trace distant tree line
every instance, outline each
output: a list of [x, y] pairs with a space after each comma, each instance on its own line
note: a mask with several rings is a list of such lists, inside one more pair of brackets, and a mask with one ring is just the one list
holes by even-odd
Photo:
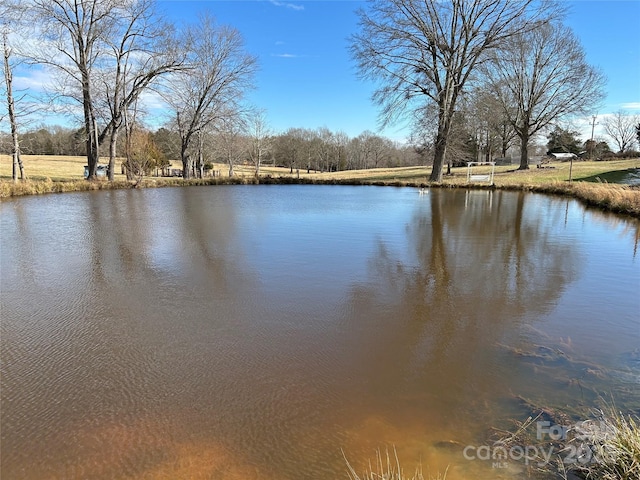
[[[262, 165], [285, 167], [294, 170], [321, 172], [360, 169], [423, 165], [430, 163], [433, 152], [429, 137], [421, 138], [416, 134], [410, 143], [395, 142], [368, 130], [353, 138], [342, 132], [334, 132], [324, 127], [316, 129], [292, 128], [280, 133], [274, 133], [267, 126], [264, 118], [254, 112], [255, 116], [248, 116], [232, 142], [226, 131], [213, 131], [202, 135], [202, 166], [204, 174], [211, 171], [213, 163], [227, 164], [232, 171], [235, 164], [252, 165], [258, 174]], [[453, 166], [461, 166], [472, 160], [487, 161], [508, 157], [518, 149], [518, 139], [509, 125], [497, 118], [488, 118], [486, 105], [471, 104], [455, 118], [450, 136], [449, 163]], [[123, 161], [132, 178], [148, 175], [155, 172], [166, 173], [168, 168], [182, 169], [181, 154], [181, 138], [178, 132], [164, 126], [154, 131], [140, 127], [132, 134], [128, 145], [129, 156], [125, 142], [118, 144], [115, 155]], [[71, 129], [60, 126], [39, 126], [20, 135], [21, 153], [28, 155], [62, 155], [81, 156], [85, 154], [84, 129]], [[605, 140], [582, 140], [577, 131], [557, 126], [547, 134], [546, 149], [537, 153], [573, 153], [586, 159], [605, 159], [640, 156], [639, 152], [632, 149], [633, 141], [624, 145], [625, 149], [614, 152]], [[10, 133], [0, 133], [0, 154], [11, 154], [12, 142]], [[637, 135], [637, 125], [631, 124], [631, 134]], [[612, 121], [621, 122], [619, 118], [613, 117]]]
[[[419, 150], [410, 145], [392, 141], [369, 131], [352, 138], [343, 132], [334, 132], [326, 128], [311, 129], [293, 128], [281, 133], [273, 133], [264, 126], [257, 129], [248, 122], [238, 127], [236, 135], [231, 135], [229, 129], [212, 131], [200, 134], [202, 171], [211, 169], [212, 162], [226, 164], [232, 170], [236, 164], [253, 165], [258, 173], [261, 166], [266, 165], [290, 168], [291, 173], [295, 170], [322, 172], [356, 169], [381, 168], [420, 165], [424, 164], [424, 159]], [[150, 173], [156, 168], [183, 168], [181, 157], [181, 138], [178, 132], [165, 127], [152, 131], [140, 127], [132, 135], [128, 146], [123, 143], [117, 146], [115, 156], [130, 162], [129, 168], [138, 176]], [[73, 130], [59, 126], [40, 126], [21, 134], [21, 153], [28, 155], [66, 155], [81, 156], [85, 154], [84, 129]], [[0, 153], [10, 154], [12, 146], [10, 133], [0, 133]], [[146, 159], [142, 152], [148, 153], [153, 159]], [[199, 163], [194, 163], [192, 168], [196, 168]], [[127, 147], [130, 151], [127, 158]]]
[[[81, 156], [86, 154], [84, 141], [85, 133], [82, 129], [75, 130], [59, 126], [40, 126], [20, 134], [20, 149], [22, 154], [29, 155], [60, 155]], [[0, 152], [3, 154], [11, 154], [12, 147], [10, 134], [6, 133], [0, 133]]]

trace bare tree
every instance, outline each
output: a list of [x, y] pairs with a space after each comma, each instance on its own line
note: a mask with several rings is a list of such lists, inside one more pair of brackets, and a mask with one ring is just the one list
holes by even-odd
[[294, 169], [306, 164], [308, 172], [311, 168], [318, 169], [318, 149], [320, 142], [316, 131], [300, 128], [291, 128], [274, 138], [272, 143], [274, 163], [274, 167], [277, 162], [282, 165], [290, 168], [292, 174]]
[[261, 164], [264, 157], [268, 152], [271, 146], [272, 132], [268, 125], [265, 112], [262, 109], [249, 114], [247, 125], [249, 140], [249, 157], [254, 165], [256, 178], [259, 178]]
[[532, 31], [522, 33], [512, 39], [506, 47], [494, 53], [490, 63], [484, 68], [491, 90], [500, 101], [504, 113], [514, 128], [520, 140], [520, 169], [528, 169], [528, 149], [530, 138], [541, 130], [562, 118], [572, 115], [584, 114], [594, 108], [603, 96], [602, 86], [605, 80], [602, 74], [587, 63], [583, 49], [579, 41], [570, 29], [558, 22], [550, 22]]
[[[116, 141], [120, 128], [123, 124], [124, 110], [132, 105], [159, 75], [171, 71], [181, 65], [176, 53], [175, 43], [170, 40], [171, 29], [154, 13], [153, 0], [24, 0], [34, 15], [40, 30], [39, 46], [30, 50], [29, 55], [34, 62], [47, 66], [58, 72], [56, 91], [58, 99], [65, 99], [82, 104], [89, 179], [94, 179], [99, 156], [99, 146], [109, 137], [110, 179], [113, 180]], [[102, 120], [102, 129], [98, 131], [98, 120]]]
[[192, 169], [192, 162], [189, 149], [193, 138], [201, 131], [238, 110], [238, 105], [245, 91], [250, 87], [257, 65], [256, 58], [246, 53], [240, 33], [232, 27], [218, 25], [212, 17], [203, 14], [198, 24], [191, 27], [184, 42], [187, 47], [187, 70], [173, 75], [163, 95], [175, 114], [177, 128], [181, 138], [181, 157], [183, 165], [183, 178], [190, 178]]
[[120, 18], [121, 0], [30, 0], [30, 7], [40, 27], [40, 48], [32, 52], [33, 61], [56, 69], [66, 79], [70, 79], [75, 92], [79, 90], [81, 94], [79, 99], [82, 105], [83, 111], [87, 160], [89, 169], [89, 180], [95, 179], [99, 155], [96, 109], [94, 96], [95, 88], [94, 70], [105, 50], [105, 41], [111, 37], [116, 26], [115, 19]]
[[343, 131], [338, 131], [333, 134], [332, 140], [332, 144], [334, 151], [334, 159], [335, 170], [337, 171], [345, 169], [348, 162], [347, 159], [347, 147], [349, 143], [350, 139], [348, 135]]
[[116, 146], [119, 132], [123, 122], [125, 110], [137, 102], [143, 92], [149, 88], [161, 75], [180, 69], [184, 60], [176, 45], [176, 40], [172, 37], [173, 29], [165, 22], [161, 21], [155, 13], [153, 0], [122, 0], [112, 37], [105, 39], [105, 60], [100, 67], [98, 85], [104, 120], [104, 126], [98, 137], [100, 145], [109, 136], [109, 179], [114, 180]]
[[[24, 10], [21, 5], [14, 0], [0, 0], [0, 26], [3, 44], [3, 67], [7, 112], [10, 124], [11, 136], [12, 176], [13, 181], [16, 182], [19, 175], [20, 181], [25, 179], [23, 162], [21, 156], [18, 128], [18, 118], [20, 114], [16, 108], [16, 100], [14, 96], [13, 83], [13, 71], [14, 65], [12, 60], [13, 54], [13, 49], [10, 44], [9, 39], [9, 34], [12, 29], [19, 28]], [[28, 110], [21, 113], [28, 115]]]
[[247, 129], [246, 119], [241, 112], [228, 112], [221, 116], [213, 127], [216, 133], [216, 148], [227, 164], [229, 168], [229, 177], [234, 176], [234, 167], [240, 161], [247, 150], [245, 133]]
[[355, 151], [354, 156], [356, 157], [355, 168], [358, 169], [364, 169], [368, 168], [368, 164], [372, 153], [372, 147], [370, 139], [374, 137], [374, 133], [369, 130], [366, 130], [352, 140], [352, 147]]
[[12, 178], [15, 183], [18, 178], [18, 169], [20, 180], [24, 180], [24, 169], [20, 154], [20, 149], [17, 118], [13, 93], [13, 77], [12, 68], [10, 63], [11, 53], [11, 49], [8, 44], [7, 33], [3, 31], [3, 56], [4, 60], [3, 65], [4, 77], [6, 88], [6, 95], [7, 107], [11, 131], [12, 146], [11, 150], [12, 158]]
[[611, 115], [603, 118], [602, 123], [604, 129], [607, 134], [617, 145], [620, 153], [626, 152], [628, 150], [632, 148], [636, 135], [636, 126], [640, 121], [640, 117], [637, 115], [632, 115], [622, 111], [618, 111]]
[[[445, 161], [447, 175], [451, 174], [451, 167], [455, 166], [475, 158], [477, 154], [476, 150], [470, 151], [469, 142], [475, 142], [475, 136], [470, 130], [470, 124], [475, 118], [475, 113], [471, 113], [465, 97], [461, 97], [455, 112], [451, 120], [447, 140], [447, 153]], [[422, 108], [415, 123], [411, 141], [417, 154], [422, 158], [425, 163], [433, 160], [438, 128], [438, 107], [433, 103], [428, 103]]]
[[478, 136], [478, 144], [485, 160], [490, 162], [498, 151], [501, 157], [506, 157], [507, 152], [512, 145], [517, 136], [516, 132], [503, 111], [501, 103], [491, 92], [481, 86], [472, 92], [470, 101], [468, 118], [475, 121], [475, 126]]
[[317, 129], [318, 147], [317, 151], [321, 172], [330, 171], [331, 169], [333, 148], [332, 148], [334, 133], [330, 131], [327, 127], [321, 127]]
[[377, 168], [381, 165], [381, 161], [387, 156], [390, 149], [389, 140], [374, 134], [369, 131], [364, 131], [359, 137], [361, 144], [361, 148], [364, 164], [364, 168]]
[[382, 106], [382, 119], [385, 124], [394, 121], [414, 102], [419, 99], [435, 102], [438, 107], [438, 119], [431, 181], [441, 181], [447, 142], [458, 98], [473, 72], [489, 51], [498, 47], [518, 33], [530, 30], [559, 11], [544, 1], [526, 0], [461, 0], [439, 1], [413, 0], [372, 0], [369, 9], [359, 9], [360, 32], [352, 37], [352, 53], [363, 77], [378, 81], [380, 85], [373, 97], [375, 102]]

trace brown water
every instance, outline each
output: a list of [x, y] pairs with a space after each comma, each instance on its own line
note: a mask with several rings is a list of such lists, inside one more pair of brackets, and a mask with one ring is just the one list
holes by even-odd
[[598, 393], [614, 399], [618, 405], [640, 413], [640, 263], [638, 222], [586, 210], [573, 200], [505, 192], [432, 191], [421, 196], [415, 189], [312, 186], [231, 186], [70, 194], [18, 199], [0, 203], [1, 273], [1, 479], [289, 479], [346, 478], [344, 453], [359, 472], [380, 448], [395, 447], [408, 473], [420, 461], [426, 474], [448, 471], [447, 478], [523, 478], [522, 466], [512, 462], [506, 468], [463, 457], [463, 446], [485, 444], [493, 426], [503, 426], [530, 414], [522, 399], [567, 410], [598, 405]]

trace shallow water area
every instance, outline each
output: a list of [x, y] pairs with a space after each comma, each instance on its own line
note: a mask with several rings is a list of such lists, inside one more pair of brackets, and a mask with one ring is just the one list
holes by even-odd
[[9, 479], [128, 478], [305, 479], [346, 477], [346, 459], [361, 472], [379, 449], [394, 448], [408, 473], [420, 462], [426, 475], [447, 472], [447, 480], [470, 478], [523, 478], [525, 467], [521, 462], [493, 462], [464, 456], [464, 448], [488, 444], [493, 427], [503, 428], [527, 417], [533, 404], [565, 411], [573, 420], [611, 396], [619, 407], [640, 413], [640, 251], [639, 222], [589, 210], [573, 200], [518, 192], [419, 190], [406, 187], [286, 186], [227, 186], [97, 192], [14, 199], [0, 203], [1, 477]]

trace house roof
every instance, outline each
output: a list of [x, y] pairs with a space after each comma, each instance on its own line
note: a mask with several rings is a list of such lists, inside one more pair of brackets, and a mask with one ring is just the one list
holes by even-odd
[[562, 152], [558, 153], [550, 153], [549, 155], [555, 158], [556, 159], [561, 160], [574, 158], [577, 156], [573, 153], [565, 153]]

